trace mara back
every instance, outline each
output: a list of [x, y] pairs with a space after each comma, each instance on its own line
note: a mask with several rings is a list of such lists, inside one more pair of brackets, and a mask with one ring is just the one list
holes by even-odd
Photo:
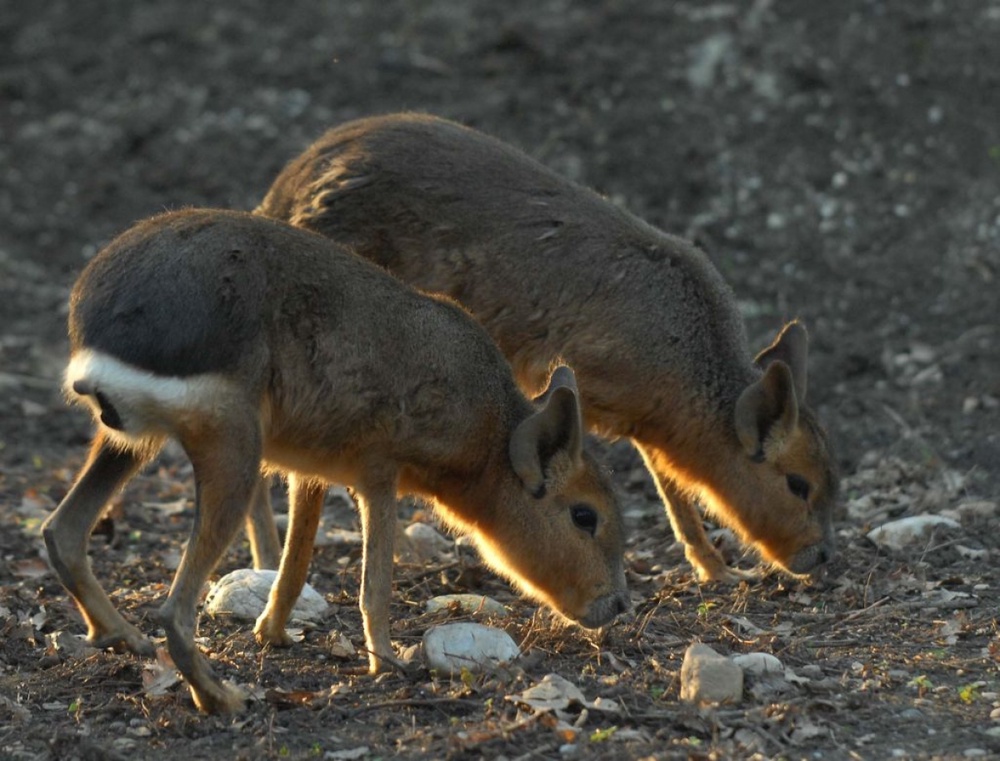
[[514, 368], [518, 381], [530, 393], [541, 388], [553, 363], [565, 360], [578, 374], [586, 423], [595, 433], [633, 438], [654, 475], [674, 526], [702, 578], [725, 578], [724, 568], [690, 509], [677, 506], [695, 499], [757, 547], [765, 558], [795, 572], [807, 572], [834, 552], [830, 511], [837, 492], [837, 477], [825, 433], [805, 403], [807, 339], [801, 324], [789, 324], [772, 346], [753, 358], [734, 294], [704, 253], [688, 242], [658, 230], [587, 189], [565, 179], [509, 145], [474, 130], [432, 116], [400, 114], [354, 121], [329, 131], [284, 169], [255, 213], [284, 219], [342, 242], [412, 285], [455, 298], [484, 324]]

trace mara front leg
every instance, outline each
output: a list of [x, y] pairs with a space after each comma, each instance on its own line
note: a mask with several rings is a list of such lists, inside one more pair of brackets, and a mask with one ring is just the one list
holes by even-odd
[[110, 647], [127, 650], [142, 656], [153, 656], [156, 648], [135, 626], [126, 621], [116, 609], [94, 575], [87, 555], [90, 534], [108, 502], [152, 455], [150, 450], [124, 450], [109, 443], [106, 433], [99, 431], [93, 442], [89, 458], [76, 482], [55, 511], [43, 524], [42, 531], [50, 562], [63, 584], [76, 601], [88, 627], [88, 642], [99, 648]]
[[196, 607], [204, 584], [243, 523], [260, 480], [260, 434], [256, 419], [224, 421], [200, 425], [197, 435], [180, 440], [193, 464], [196, 487], [196, 513], [191, 535], [166, 602], [160, 610], [159, 616], [166, 633], [168, 649], [175, 665], [188, 682], [196, 706], [207, 714], [241, 710], [244, 700], [244, 694], [235, 687], [220, 681], [194, 643], [197, 627]]
[[277, 577], [271, 589], [267, 606], [256, 622], [254, 633], [259, 644], [285, 647], [293, 643], [285, 629], [285, 625], [304, 586], [312, 558], [314, 543], [327, 486], [321, 481], [301, 478], [293, 474], [289, 478], [289, 521], [284, 548]]
[[637, 445], [654, 480], [662, 500], [674, 535], [683, 544], [686, 557], [694, 569], [700, 582], [737, 583], [742, 580], [755, 578], [754, 574], [730, 567], [721, 554], [710, 542], [705, 531], [701, 515], [689, 496], [677, 488], [673, 481], [656, 466], [653, 455], [640, 445]]

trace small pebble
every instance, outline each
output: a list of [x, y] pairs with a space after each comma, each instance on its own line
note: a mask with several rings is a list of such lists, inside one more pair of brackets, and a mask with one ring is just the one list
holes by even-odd
[[425, 609], [429, 614], [456, 606], [465, 613], [504, 617], [508, 615], [507, 609], [500, 603], [487, 596], [472, 594], [450, 594], [433, 597], [425, 602]]
[[784, 672], [784, 667], [781, 661], [776, 657], [768, 653], [760, 652], [755, 652], [733, 656], [731, 660], [746, 673], [757, 675], [782, 675]]

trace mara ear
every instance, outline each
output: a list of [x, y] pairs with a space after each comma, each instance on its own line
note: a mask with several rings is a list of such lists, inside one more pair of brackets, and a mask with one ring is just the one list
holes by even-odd
[[544, 405], [547, 401], [550, 395], [558, 388], [567, 388], [579, 394], [574, 371], [569, 366], [563, 365], [559, 365], [552, 371], [547, 388], [540, 394], [533, 399], [533, 404], [537, 407]]
[[583, 424], [575, 378], [569, 367], [561, 366], [555, 370], [545, 392], [536, 399], [537, 410], [516, 427], [509, 442], [509, 451], [512, 467], [527, 489], [537, 498], [544, 497], [549, 486], [557, 486], [582, 462]]
[[761, 378], [746, 388], [737, 400], [735, 412], [735, 425], [737, 436], [747, 454], [756, 461], [763, 461], [768, 451], [780, 450], [798, 424], [798, 401], [792, 371], [783, 360], [774, 360], [769, 362]]
[[799, 403], [804, 403], [806, 396], [807, 376], [808, 336], [805, 326], [797, 320], [789, 323], [784, 327], [772, 344], [757, 355], [755, 362], [760, 369], [766, 370], [771, 363], [777, 360], [784, 362], [791, 370], [796, 396]]

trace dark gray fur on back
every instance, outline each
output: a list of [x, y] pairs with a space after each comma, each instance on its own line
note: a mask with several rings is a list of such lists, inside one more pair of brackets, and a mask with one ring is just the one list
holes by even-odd
[[[236, 365], [247, 345], [261, 330], [260, 298], [264, 297], [267, 276], [257, 248], [270, 242], [250, 239], [231, 228], [221, 235], [205, 226], [201, 217], [181, 214], [164, 227], [157, 218], [136, 226], [112, 242], [86, 269], [73, 289], [70, 334], [74, 348], [84, 346], [105, 352], [135, 366], [162, 375], [182, 376], [223, 371]], [[124, 268], [118, 260], [121, 251], [129, 251], [130, 261]], [[148, 237], [155, 230], [157, 237]]]

